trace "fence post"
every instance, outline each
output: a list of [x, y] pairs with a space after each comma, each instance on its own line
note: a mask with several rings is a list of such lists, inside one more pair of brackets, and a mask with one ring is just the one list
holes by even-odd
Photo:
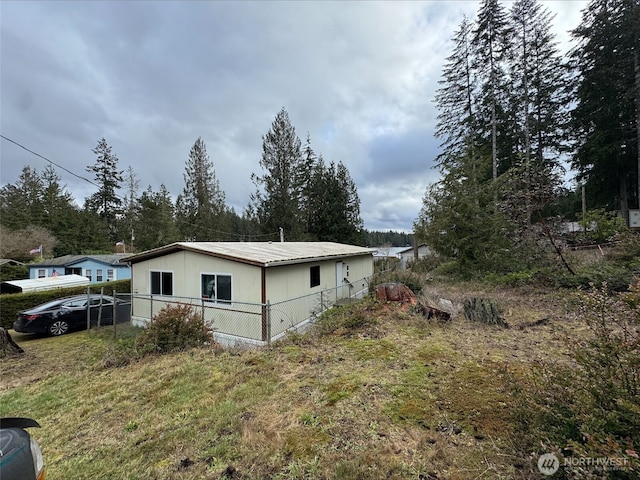
[[150, 295], [150, 311], [149, 320], [150, 322], [153, 316], [153, 295]]
[[271, 343], [271, 309], [270, 302], [271, 301], [267, 300], [267, 344], [270, 345]]
[[[102, 308], [102, 304], [104, 292], [104, 287], [101, 287], [100, 294], [100, 299], [98, 313], [97, 326], [99, 327], [101, 326]], [[89, 308], [91, 308], [91, 305], [89, 305]]]
[[87, 310], [86, 308], [87, 316], [87, 330], [90, 330], [90, 314], [91, 316], [90, 307], [90, 288], [91, 287], [87, 286]]
[[113, 325], [114, 339], [115, 341], [117, 337], [116, 335], [117, 315], [117, 310], [116, 306], [117, 302], [116, 294], [116, 290], [112, 290], [113, 304], [113, 309], [112, 313]]

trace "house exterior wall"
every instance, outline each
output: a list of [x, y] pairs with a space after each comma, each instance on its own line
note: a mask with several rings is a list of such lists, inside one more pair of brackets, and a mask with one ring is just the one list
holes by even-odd
[[[134, 263], [132, 267], [133, 322], [142, 325], [168, 304], [178, 302], [188, 303], [201, 311], [206, 321], [210, 322], [217, 334], [238, 337], [258, 342], [266, 341], [268, 336], [272, 338], [313, 315], [320, 301], [309, 295], [336, 288], [336, 259], [264, 268], [266, 301], [271, 304], [286, 303], [273, 308], [274, 317], [267, 328], [265, 310], [262, 305], [262, 267], [241, 263], [185, 250]], [[365, 255], [342, 259], [343, 280], [341, 289], [337, 289], [335, 300], [366, 290], [367, 286], [362, 279], [373, 275], [373, 260], [371, 256]], [[231, 275], [232, 284], [232, 304], [215, 303], [201, 299], [201, 277], [202, 273]], [[173, 281], [173, 297], [150, 296], [151, 288], [150, 271], [172, 272]], [[312, 266], [320, 266], [320, 285], [310, 286]], [[288, 300], [306, 296], [306, 298], [293, 301]]]
[[[403, 261], [409, 261], [414, 260], [415, 256], [413, 249], [404, 251], [400, 254]], [[425, 245], [423, 245], [418, 248], [418, 258], [422, 258], [430, 254], [430, 248]]]
[[[63, 275], [70, 274], [73, 269], [73, 273], [88, 277], [89, 269], [91, 272], [90, 284], [101, 283], [112, 280], [115, 281], [129, 279], [131, 276], [131, 270], [127, 265], [121, 266], [117, 266], [88, 260], [68, 265], [62, 265], [48, 266], [42, 265], [29, 267], [29, 279], [46, 278], [54, 276], [54, 271], [59, 275]], [[97, 274], [98, 270], [102, 270], [102, 280], [98, 279]], [[113, 270], [113, 278], [108, 278], [108, 270]], [[44, 272], [44, 276], [40, 275]]]

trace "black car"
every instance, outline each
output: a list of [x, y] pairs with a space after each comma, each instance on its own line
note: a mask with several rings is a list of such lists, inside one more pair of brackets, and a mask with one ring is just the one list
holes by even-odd
[[63, 298], [48, 302], [28, 310], [20, 312], [17, 319], [13, 325], [14, 331], [24, 333], [43, 333], [57, 336], [67, 333], [68, 331], [87, 327], [87, 308], [90, 312], [89, 325], [98, 325], [113, 324], [114, 310], [114, 301], [116, 320], [118, 324], [130, 320], [130, 303], [113, 297], [97, 294], [92, 294]]

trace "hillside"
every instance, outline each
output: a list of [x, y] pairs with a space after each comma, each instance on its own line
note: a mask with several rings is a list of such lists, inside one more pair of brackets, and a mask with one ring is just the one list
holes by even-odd
[[112, 347], [111, 330], [74, 333], [60, 338], [33, 338], [14, 333], [14, 338], [26, 351], [24, 358], [4, 360], [0, 367], [0, 414], [4, 416], [31, 416], [43, 426], [34, 433], [42, 445], [47, 465], [47, 479], [212, 479], [216, 478], [345, 479], [419, 478], [424, 479], [541, 478], [534, 463], [520, 455], [514, 441], [520, 401], [515, 397], [518, 383], [529, 376], [535, 363], [549, 360], [567, 362], [565, 343], [581, 335], [582, 323], [564, 310], [562, 300], [551, 295], [430, 287], [428, 298], [445, 297], [459, 303], [464, 295], [485, 295], [498, 300], [510, 329], [469, 323], [461, 313], [448, 322], [429, 321], [410, 307], [397, 303], [380, 304], [370, 299], [338, 309], [310, 334], [294, 336], [265, 350], [197, 349], [175, 354], [148, 357], [121, 368], [104, 367], [105, 352]]

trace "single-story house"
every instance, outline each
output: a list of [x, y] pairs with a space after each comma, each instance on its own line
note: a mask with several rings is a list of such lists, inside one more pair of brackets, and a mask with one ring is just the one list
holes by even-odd
[[59, 288], [64, 288], [90, 285], [89, 279], [84, 276], [72, 274], [68, 275], [63, 275], [41, 278], [5, 281], [0, 283], [0, 293], [23, 293], [36, 291], [51, 290]]
[[131, 256], [127, 259], [132, 268], [132, 320], [134, 324], [145, 324], [167, 304], [186, 303], [197, 306], [214, 329], [217, 339], [225, 343], [245, 343], [264, 344], [313, 320], [317, 314], [344, 298], [362, 296], [368, 291], [368, 282], [373, 273], [373, 249], [330, 242], [178, 242]]
[[101, 283], [109, 281], [122, 280], [131, 278], [130, 265], [123, 260], [131, 254], [100, 254], [96, 255], [67, 255], [50, 259], [45, 259], [28, 265], [29, 269], [29, 278], [32, 279], [53, 277], [61, 275], [80, 275], [88, 278], [90, 283]]
[[399, 259], [400, 257], [399, 255], [401, 251], [405, 250], [406, 247], [388, 247], [382, 246], [384, 247], [376, 247], [374, 250], [373, 256], [375, 260], [383, 260], [393, 258]]
[[25, 264], [19, 261], [18, 261], [11, 259], [0, 259], [0, 266], [4, 265], [17, 266], [24, 266]]
[[423, 243], [415, 247], [409, 247], [402, 250], [398, 253], [403, 267], [406, 267], [407, 263], [415, 260], [420, 259], [425, 257], [431, 253], [431, 251], [427, 245]]

